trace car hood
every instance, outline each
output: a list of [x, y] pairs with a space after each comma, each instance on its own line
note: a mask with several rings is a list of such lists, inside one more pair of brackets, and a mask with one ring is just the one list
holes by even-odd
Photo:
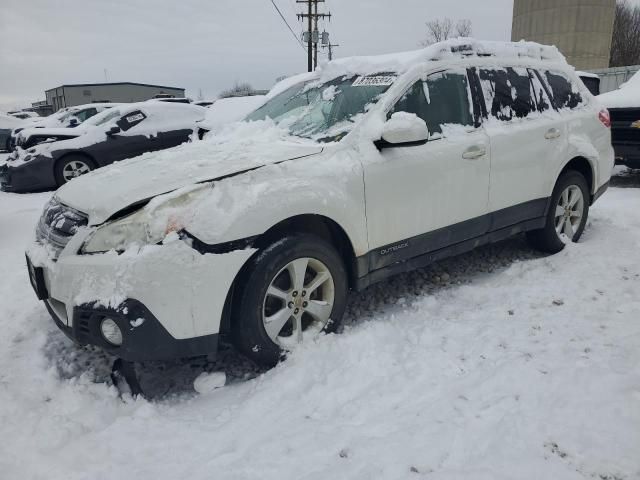
[[197, 141], [167, 150], [145, 154], [135, 158], [116, 163], [73, 180], [59, 189], [56, 194], [60, 202], [89, 216], [89, 225], [101, 224], [122, 210], [132, 205], [145, 202], [151, 198], [184, 187], [198, 183], [217, 180], [259, 168], [264, 166], [320, 153], [324, 148], [312, 142], [279, 141], [272, 143], [259, 142], [255, 143], [235, 142], [217, 145], [204, 141]]
[[58, 136], [72, 137], [76, 137], [81, 135], [85, 132], [82, 130], [62, 127], [58, 128], [49, 127], [30, 127], [22, 129], [17, 136], [25, 139], [33, 135], [43, 136], [44, 135], [49, 135], [53, 137]]

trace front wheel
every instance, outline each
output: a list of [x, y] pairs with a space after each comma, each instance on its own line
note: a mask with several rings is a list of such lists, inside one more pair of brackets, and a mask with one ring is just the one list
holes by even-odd
[[550, 206], [546, 219], [546, 224], [542, 229], [533, 231], [527, 233], [527, 238], [534, 247], [545, 252], [556, 253], [563, 249], [566, 242], [577, 242], [580, 238], [586, 225], [589, 209], [589, 188], [583, 175], [575, 171], [567, 171], [558, 179], [551, 198]]
[[277, 241], [257, 254], [244, 277], [232, 311], [232, 332], [235, 344], [244, 354], [260, 364], [271, 366], [277, 363], [285, 351], [324, 332], [333, 332], [338, 326], [344, 313], [348, 288], [346, 271], [341, 258], [332, 245], [314, 235], [298, 234]]
[[94, 169], [94, 165], [92, 161], [83, 156], [73, 155], [69, 155], [58, 161], [55, 167], [55, 179], [58, 186], [61, 186], [77, 177], [85, 174]]

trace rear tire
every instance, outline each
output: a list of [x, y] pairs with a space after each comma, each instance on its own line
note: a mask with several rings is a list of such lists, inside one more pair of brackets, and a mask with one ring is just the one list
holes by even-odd
[[569, 170], [561, 175], [557, 182], [552, 195], [545, 225], [542, 229], [527, 232], [527, 239], [534, 248], [549, 253], [557, 253], [563, 249], [568, 241], [577, 242], [583, 233], [588, 217], [590, 198], [590, 191], [586, 180], [582, 174], [573, 170]]
[[89, 172], [96, 168], [95, 163], [87, 157], [82, 155], [68, 155], [57, 161], [54, 171], [55, 178], [57, 186], [59, 187], [76, 177], [80, 176]]
[[333, 246], [320, 238], [310, 234], [295, 234], [275, 242], [255, 255], [248, 266], [246, 273], [239, 278], [238, 291], [232, 308], [231, 325], [232, 336], [235, 344], [240, 351], [257, 363], [266, 366], [273, 366], [282, 358], [283, 354], [297, 343], [323, 332], [333, 332], [338, 328], [345, 310], [348, 287], [346, 271], [341, 258]]

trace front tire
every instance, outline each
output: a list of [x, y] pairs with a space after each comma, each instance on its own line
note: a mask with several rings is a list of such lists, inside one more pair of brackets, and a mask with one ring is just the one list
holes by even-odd
[[341, 258], [333, 246], [315, 235], [296, 234], [275, 242], [254, 256], [245, 275], [240, 278], [241, 284], [232, 309], [232, 333], [234, 342], [240, 351], [260, 365], [274, 366], [285, 352], [299, 343], [314, 337], [323, 332], [334, 332], [339, 325], [345, 309], [348, 287], [346, 271]]
[[68, 155], [59, 160], [56, 164], [54, 172], [56, 183], [59, 187], [73, 179], [85, 174], [95, 169], [95, 164], [87, 157], [80, 155]]
[[587, 181], [581, 173], [570, 170], [561, 175], [557, 182], [552, 195], [545, 225], [542, 229], [527, 232], [527, 238], [533, 247], [545, 252], [556, 253], [562, 250], [568, 241], [577, 242], [583, 233], [588, 218], [590, 193]]

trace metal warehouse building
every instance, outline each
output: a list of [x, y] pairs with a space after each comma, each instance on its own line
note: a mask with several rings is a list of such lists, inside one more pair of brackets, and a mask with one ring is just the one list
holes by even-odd
[[46, 103], [52, 106], [54, 112], [61, 108], [97, 102], [134, 102], [147, 100], [159, 94], [167, 94], [183, 98], [186, 91], [182, 88], [127, 82], [111, 83], [79, 84], [64, 85], [45, 91]]
[[512, 40], [517, 41], [523, 39], [557, 46], [571, 64], [581, 71], [608, 67], [612, 36], [616, 0], [514, 0]]

